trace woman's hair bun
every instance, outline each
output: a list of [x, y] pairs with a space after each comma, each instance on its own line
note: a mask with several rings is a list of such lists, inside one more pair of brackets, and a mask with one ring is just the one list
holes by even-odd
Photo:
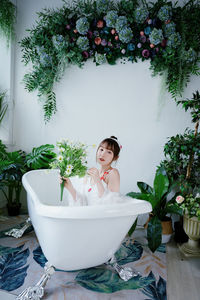
[[110, 136], [110, 138], [117, 140], [118, 140], [117, 137], [113, 136]]

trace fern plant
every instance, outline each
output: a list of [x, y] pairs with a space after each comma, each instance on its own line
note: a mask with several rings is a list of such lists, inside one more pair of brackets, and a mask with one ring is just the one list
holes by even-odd
[[29, 169], [45, 169], [49, 168], [49, 164], [52, 162], [56, 155], [54, 151], [53, 153], [54, 147], [54, 145], [48, 144], [44, 145], [42, 145], [36, 148], [33, 148], [32, 152], [27, 155], [26, 158], [26, 163]]

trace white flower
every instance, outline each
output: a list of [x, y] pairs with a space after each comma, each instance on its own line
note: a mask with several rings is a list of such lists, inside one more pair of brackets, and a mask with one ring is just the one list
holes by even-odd
[[59, 148], [60, 152], [64, 152], [66, 150], [62, 147]]
[[68, 165], [67, 168], [67, 170], [72, 170], [73, 168], [73, 166], [72, 165]]
[[64, 161], [63, 160], [63, 156], [62, 155], [58, 155], [60, 156], [57, 156], [57, 160], [60, 162]]
[[87, 162], [85, 157], [81, 157], [81, 162], [82, 164], [86, 164]]
[[71, 173], [71, 169], [68, 169], [65, 171], [65, 175], [69, 176]]
[[184, 201], [184, 197], [183, 197], [180, 195], [176, 197], [176, 202], [180, 204]]

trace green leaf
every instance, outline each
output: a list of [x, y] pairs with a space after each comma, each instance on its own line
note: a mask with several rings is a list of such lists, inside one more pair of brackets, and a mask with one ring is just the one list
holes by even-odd
[[152, 187], [147, 184], [143, 182], [137, 182], [137, 185], [142, 193], [147, 193], [148, 194], [153, 192], [153, 191]]
[[162, 229], [161, 222], [158, 218], [157, 216], [153, 216], [148, 223], [147, 232], [148, 245], [151, 251], [154, 252], [160, 246], [162, 239]]
[[153, 208], [154, 208], [157, 202], [156, 199], [153, 194], [149, 194], [139, 193], [131, 192], [126, 195], [136, 199], [141, 200], [145, 200], [151, 203], [152, 207]]
[[177, 204], [179, 203], [172, 203], [168, 202], [166, 206], [166, 214], [168, 213], [172, 213], [177, 214], [182, 216], [183, 215], [183, 211], [179, 205]]
[[130, 237], [135, 230], [137, 225], [137, 221], [138, 219], [137, 217], [135, 221], [129, 230], [128, 233], [128, 234]]
[[89, 290], [96, 291], [94, 292], [109, 293], [113, 293], [122, 290], [129, 289], [136, 289], [143, 288], [148, 285], [153, 281], [149, 276], [147, 277], [143, 277], [139, 276], [131, 278], [130, 280], [126, 282], [121, 279], [118, 274], [115, 273], [110, 270], [104, 268], [96, 267], [97, 268], [92, 268], [86, 269], [78, 273], [78, 274], [75, 279], [75, 281], [83, 287]]
[[52, 161], [56, 155], [52, 150], [54, 150], [54, 145], [49, 144], [45, 144], [35, 148], [33, 148], [31, 153], [26, 156], [26, 158], [27, 166], [32, 169], [36, 169], [49, 168], [49, 165]]
[[163, 175], [164, 174], [156, 174], [154, 181], [154, 190], [156, 199], [160, 200], [167, 191], [168, 191], [169, 183], [168, 177]]
[[122, 265], [139, 260], [141, 258], [143, 251], [143, 249], [140, 243], [136, 241], [134, 241], [134, 243], [130, 240], [132, 242], [126, 242], [128, 241], [123, 242], [118, 250], [115, 254], [115, 258], [117, 263], [120, 265]]

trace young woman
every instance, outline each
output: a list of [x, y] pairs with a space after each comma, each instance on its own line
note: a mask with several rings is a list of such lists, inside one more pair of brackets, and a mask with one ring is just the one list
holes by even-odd
[[119, 195], [120, 187], [120, 177], [119, 173], [117, 169], [112, 167], [112, 162], [118, 159], [121, 147], [116, 137], [112, 136], [103, 140], [99, 145], [97, 150], [96, 157], [97, 162], [100, 166], [100, 169], [94, 168], [89, 169], [87, 173], [90, 176], [86, 176], [83, 180], [81, 188], [76, 189], [69, 178], [64, 178], [65, 182], [65, 187], [68, 191], [72, 197], [73, 201], [71, 201], [70, 205], [91, 205], [100, 204], [121, 202], [123, 201], [123, 197]]

